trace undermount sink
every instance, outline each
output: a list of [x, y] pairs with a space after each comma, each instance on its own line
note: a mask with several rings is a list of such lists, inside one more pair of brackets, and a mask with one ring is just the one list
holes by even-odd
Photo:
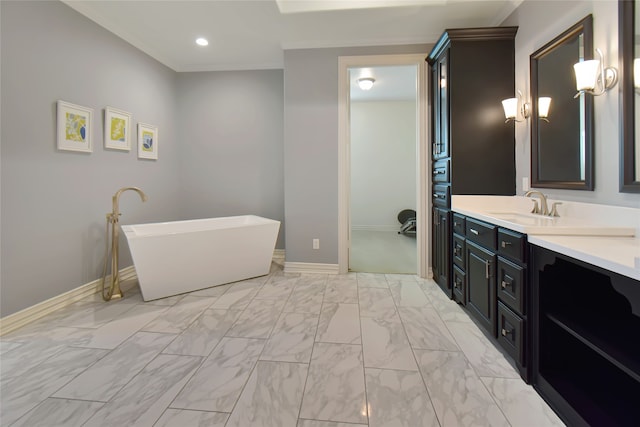
[[521, 232], [531, 235], [556, 235], [579, 236], [635, 236], [635, 231], [634, 227], [617, 226], [595, 221], [590, 219], [566, 217], [551, 217], [538, 214], [518, 212], [514, 211], [486, 211], [487, 220], [497, 222], [504, 222], [500, 225], [513, 228]]
[[524, 223], [535, 225], [542, 223], [552, 222], [560, 217], [553, 217], [545, 216], [537, 214], [530, 213], [510, 212], [488, 212], [488, 214], [502, 219], [508, 221]]

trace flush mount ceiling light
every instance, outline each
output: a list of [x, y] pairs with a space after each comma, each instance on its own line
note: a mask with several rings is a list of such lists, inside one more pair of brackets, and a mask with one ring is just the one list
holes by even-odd
[[199, 37], [201, 38], [197, 38], [195, 42], [196, 42], [197, 45], [202, 46], [207, 46], [209, 43], [207, 39], [205, 38]]
[[363, 78], [359, 78], [357, 81], [358, 85], [361, 90], [370, 90], [372, 87], [375, 81], [375, 79], [371, 77], [367, 77]]

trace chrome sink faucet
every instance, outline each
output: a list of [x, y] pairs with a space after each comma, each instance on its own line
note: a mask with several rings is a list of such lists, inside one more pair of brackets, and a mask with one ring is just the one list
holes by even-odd
[[531, 212], [535, 214], [541, 214], [546, 216], [550, 214], [549, 213], [547, 202], [547, 199], [545, 195], [539, 191], [535, 190], [529, 190], [523, 195], [526, 197], [538, 196], [540, 200], [540, 207], [537, 202], [534, 198], [534, 206]]

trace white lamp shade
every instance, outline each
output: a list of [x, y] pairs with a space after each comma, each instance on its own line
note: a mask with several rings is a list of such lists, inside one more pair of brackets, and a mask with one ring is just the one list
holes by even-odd
[[574, 69], [576, 76], [576, 86], [578, 91], [587, 90], [594, 90], [596, 86], [600, 64], [600, 60], [587, 60], [574, 64]]
[[638, 59], [634, 59], [634, 87], [636, 88], [640, 88], [640, 58], [636, 58]]
[[517, 106], [518, 102], [517, 98], [511, 98], [503, 100], [502, 99], [502, 103], [506, 119], [512, 119], [516, 118], [517, 114]]
[[551, 99], [550, 97], [539, 97], [538, 100], [538, 116], [541, 118], [547, 118], [548, 116], [550, 107]]
[[362, 78], [358, 79], [358, 86], [359, 86], [361, 90], [370, 90], [372, 87], [375, 81], [375, 79], [371, 78]]

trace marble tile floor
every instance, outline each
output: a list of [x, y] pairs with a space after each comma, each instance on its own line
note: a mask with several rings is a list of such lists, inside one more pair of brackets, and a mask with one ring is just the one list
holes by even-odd
[[447, 299], [434, 282], [400, 274], [352, 273], [338, 276], [285, 274], [276, 263], [268, 276], [145, 303], [136, 289], [127, 292], [123, 300], [105, 303], [94, 295], [0, 338], [0, 426], [221, 426], [329, 427], [398, 426], [490, 426], [539, 427], [564, 425], [535, 392], [520, 379], [515, 369], [457, 304]]

